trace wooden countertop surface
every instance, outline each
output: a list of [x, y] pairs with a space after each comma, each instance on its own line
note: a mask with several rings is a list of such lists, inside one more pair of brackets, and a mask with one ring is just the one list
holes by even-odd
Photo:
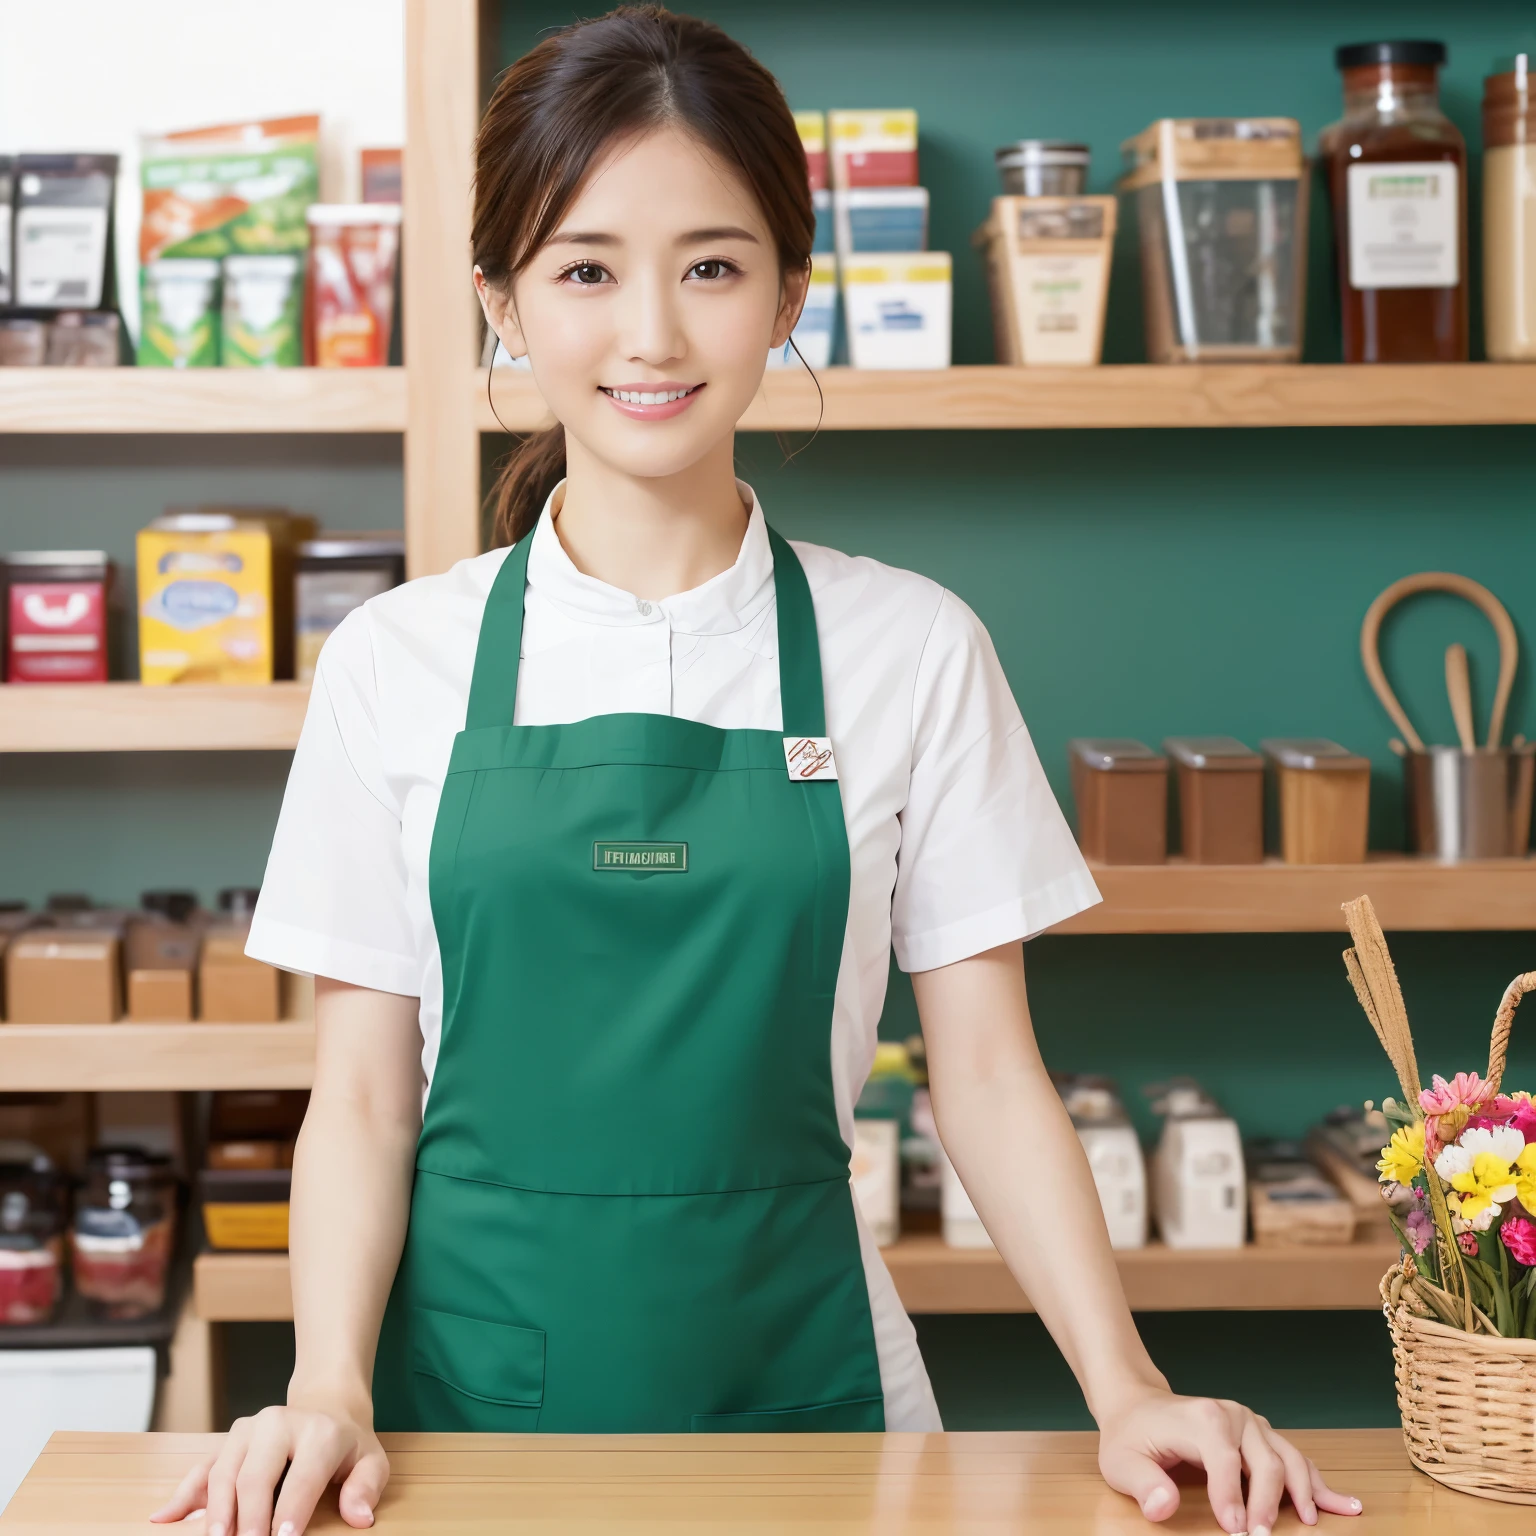
[[[386, 1435], [395, 1471], [375, 1526], [385, 1536], [452, 1536], [456, 1532], [642, 1533], [646, 1536], [790, 1530], [828, 1536], [857, 1532], [941, 1533], [1148, 1536], [1149, 1529], [1132, 1502], [1107, 1490], [1096, 1473], [1094, 1435], [1083, 1433], [622, 1437]], [[119, 1533], [198, 1532], [200, 1521], [177, 1527], [151, 1527], [146, 1519], [212, 1435], [55, 1434], [0, 1520], [5, 1536], [115, 1536]], [[1299, 1431], [1294, 1437], [1341, 1489], [1362, 1498], [1366, 1512], [1357, 1519], [1323, 1516], [1318, 1529], [1333, 1536], [1507, 1536], [1531, 1530], [1531, 1510], [1453, 1493], [1410, 1468], [1397, 1430]], [[1190, 1485], [1179, 1512], [1161, 1529], [1184, 1536], [1217, 1531], [1200, 1486]], [[310, 1530], [346, 1532], [331, 1498]], [[1295, 1536], [1305, 1529], [1286, 1506], [1275, 1536]]]

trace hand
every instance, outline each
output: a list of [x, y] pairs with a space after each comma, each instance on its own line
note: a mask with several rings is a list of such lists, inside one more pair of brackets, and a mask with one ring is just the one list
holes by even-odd
[[[1180, 1492], [1167, 1471], [1181, 1462], [1200, 1466], [1206, 1473], [1210, 1503], [1221, 1528], [1230, 1535], [1271, 1536], [1283, 1494], [1288, 1492], [1300, 1518], [1307, 1526], [1317, 1523], [1318, 1511], [1355, 1516], [1363, 1509], [1358, 1499], [1331, 1491], [1315, 1465], [1260, 1417], [1236, 1402], [1180, 1396], [1166, 1390], [1150, 1389], [1123, 1410], [1105, 1417], [1100, 1429], [1099, 1466], [1107, 1484], [1136, 1499], [1148, 1520], [1163, 1521], [1179, 1507]], [[1245, 1473], [1249, 1484], [1245, 1503], [1242, 1482]]]
[[[367, 1528], [389, 1476], [388, 1458], [369, 1425], [346, 1411], [317, 1411], [275, 1406], [234, 1422], [218, 1455], [207, 1458], [187, 1474], [170, 1500], [150, 1517], [153, 1522], [175, 1522], [202, 1508], [207, 1512], [200, 1536], [302, 1536], [327, 1485], [340, 1481], [339, 1507], [343, 1519], [352, 1527]], [[282, 1486], [274, 1511], [274, 1491], [281, 1478]]]

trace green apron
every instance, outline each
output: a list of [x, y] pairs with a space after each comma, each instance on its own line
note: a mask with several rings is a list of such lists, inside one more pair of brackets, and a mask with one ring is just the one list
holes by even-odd
[[485, 605], [464, 730], [455, 738], [430, 852], [430, 897], [444, 973], [441, 1045], [418, 1148], [408, 1235], [381, 1331], [373, 1394], [379, 1429], [584, 1432], [883, 1430], [883, 1395], [849, 1179], [850, 1153], [839, 1131], [831, 1075], [831, 1019], [849, 901], [850, 863], [838, 783], [790, 779], [784, 736], [825, 736], [820, 656], [809, 586], [791, 547], [773, 532], [783, 731], [730, 730], [639, 712], [548, 726], [513, 726], [530, 534], [507, 555]]

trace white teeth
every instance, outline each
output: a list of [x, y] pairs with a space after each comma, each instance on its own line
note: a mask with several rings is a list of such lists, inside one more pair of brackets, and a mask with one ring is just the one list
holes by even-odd
[[612, 397], [623, 402], [645, 405], [657, 405], [671, 402], [683, 398], [692, 392], [692, 387], [668, 391], [629, 391], [617, 389], [606, 390]]

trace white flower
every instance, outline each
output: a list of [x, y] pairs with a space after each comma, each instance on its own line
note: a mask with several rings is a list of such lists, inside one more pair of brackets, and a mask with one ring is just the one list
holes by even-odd
[[1524, 1150], [1525, 1142], [1523, 1134], [1512, 1126], [1499, 1126], [1491, 1128], [1479, 1127], [1465, 1130], [1458, 1141], [1458, 1148], [1473, 1156], [1481, 1152], [1491, 1152], [1507, 1164], [1513, 1164]]
[[1444, 1148], [1435, 1160], [1434, 1166], [1437, 1173], [1444, 1182], [1450, 1183], [1458, 1174], [1471, 1173], [1475, 1154], [1473, 1150], [1459, 1145], [1452, 1145]]

